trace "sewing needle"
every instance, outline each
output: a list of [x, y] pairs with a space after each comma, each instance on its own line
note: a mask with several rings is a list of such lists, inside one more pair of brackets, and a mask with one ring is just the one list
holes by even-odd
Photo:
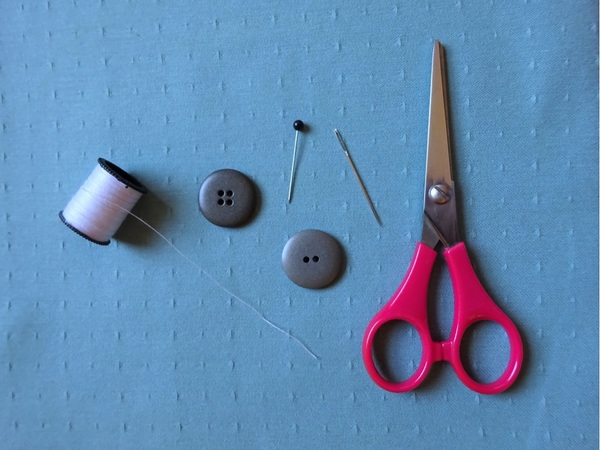
[[346, 144], [338, 129], [335, 127], [334, 132], [350, 165], [357, 179], [361, 189], [365, 197], [376, 220], [381, 227], [382, 224], [380, 218], [369, 195], [363, 182], [353, 161], [351, 157]]

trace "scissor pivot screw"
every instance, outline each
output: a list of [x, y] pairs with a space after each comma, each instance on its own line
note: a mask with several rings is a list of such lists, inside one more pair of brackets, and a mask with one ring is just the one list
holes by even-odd
[[434, 185], [430, 187], [428, 194], [429, 198], [436, 204], [443, 204], [447, 202], [451, 199], [450, 188], [449, 186], [443, 183], [439, 183]]

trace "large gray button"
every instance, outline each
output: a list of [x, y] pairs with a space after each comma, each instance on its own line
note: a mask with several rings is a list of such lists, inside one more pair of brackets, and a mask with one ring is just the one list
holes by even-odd
[[342, 248], [336, 239], [323, 231], [311, 229], [302, 231], [291, 237], [284, 247], [282, 258], [283, 270], [292, 282], [302, 287], [314, 289], [324, 288], [337, 279], [345, 264], [345, 256]]
[[253, 182], [245, 175], [238, 171], [231, 169], [224, 169], [214, 172], [206, 178], [199, 191], [199, 204], [202, 214], [213, 224], [224, 227], [236, 227], [245, 223], [255, 211], [257, 202], [257, 195]]

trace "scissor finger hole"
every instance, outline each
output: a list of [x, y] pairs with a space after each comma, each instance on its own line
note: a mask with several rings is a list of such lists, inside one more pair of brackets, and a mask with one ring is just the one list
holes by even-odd
[[469, 326], [465, 332], [461, 342], [460, 351], [461, 361], [466, 372], [472, 379], [480, 383], [490, 383], [496, 381], [504, 372], [508, 364], [510, 353], [510, 346], [507, 334], [503, 328], [497, 323], [490, 321], [480, 321]]
[[404, 321], [396, 320], [383, 324], [374, 337], [372, 351], [373, 360], [378, 371], [381, 376], [390, 382], [397, 383], [405, 381], [413, 375], [420, 364], [422, 352], [422, 344], [418, 333], [414, 327], [409, 323]]

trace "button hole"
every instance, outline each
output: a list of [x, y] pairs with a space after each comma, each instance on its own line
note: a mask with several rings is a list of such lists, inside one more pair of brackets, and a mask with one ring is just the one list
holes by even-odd
[[223, 190], [220, 190], [217, 192], [218, 196], [222, 197], [225, 193]]
[[226, 193], [226, 194], [228, 197], [232, 197], [234, 195], [233, 191], [229, 190]]
[[233, 204], [233, 200], [231, 199], [227, 199], [225, 202], [226, 205], [228, 206], [232, 206]]
[[223, 206], [225, 202], [222, 198], [220, 198], [217, 200], [217, 204], [220, 206]]
[[307, 256], [306, 255], [303, 259], [303, 260], [304, 263], [308, 263], [310, 260], [311, 259]]
[[319, 257], [317, 256], [313, 256], [312, 260], [315, 262], [318, 262], [319, 261]]

